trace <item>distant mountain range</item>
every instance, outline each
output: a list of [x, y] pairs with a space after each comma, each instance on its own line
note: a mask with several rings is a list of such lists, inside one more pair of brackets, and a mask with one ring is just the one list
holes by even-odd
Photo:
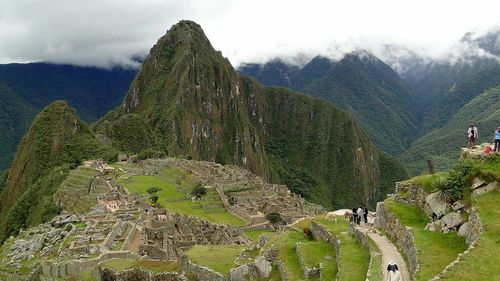
[[58, 65], [43, 63], [28, 63], [26, 64], [8, 64], [0, 65], [0, 130], [2, 134], [0, 141], [0, 170], [8, 168], [18, 145], [36, 114], [55, 100], [65, 100], [76, 109], [79, 115], [87, 122], [93, 122], [120, 103], [137, 71], [118, 68], [107, 70], [90, 67], [82, 67], [67, 65]]
[[[353, 52], [337, 62], [319, 55], [303, 66], [289, 65], [279, 58], [264, 64], [245, 64], [238, 68], [240, 72], [254, 77], [266, 85], [292, 88], [329, 101], [352, 114], [374, 142], [385, 151], [401, 158], [414, 175], [425, 171], [427, 158], [433, 160], [439, 169], [448, 169], [458, 158], [458, 148], [466, 144], [466, 129], [471, 122], [481, 124], [480, 130], [491, 131], [498, 126], [488, 122], [484, 123], [485, 118], [494, 119], [497, 115], [493, 108], [479, 105], [487, 100], [493, 104], [500, 102], [500, 95], [495, 95], [497, 87], [500, 83], [500, 43], [500, 30], [478, 37], [467, 33], [457, 45], [457, 50], [453, 62], [428, 60], [410, 51], [387, 45], [385, 56], [389, 64], [385, 63], [366, 51]], [[450, 130], [454, 132], [453, 138], [443, 142], [442, 137], [448, 134]], [[491, 141], [489, 136], [478, 141]]]

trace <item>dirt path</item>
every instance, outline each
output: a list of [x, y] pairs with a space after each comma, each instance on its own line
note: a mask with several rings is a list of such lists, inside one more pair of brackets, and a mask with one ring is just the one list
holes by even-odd
[[387, 280], [387, 266], [390, 260], [395, 262], [398, 266], [400, 272], [401, 272], [404, 281], [409, 281], [409, 272], [406, 264], [403, 258], [394, 245], [385, 237], [381, 236], [379, 232], [373, 232], [374, 229], [365, 225], [360, 228], [368, 234], [368, 235], [377, 245], [381, 252], [382, 256], [382, 271], [384, 275], [384, 281]]

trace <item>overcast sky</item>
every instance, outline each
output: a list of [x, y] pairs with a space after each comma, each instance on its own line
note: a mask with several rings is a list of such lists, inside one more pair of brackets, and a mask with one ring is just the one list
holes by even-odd
[[235, 66], [243, 62], [262, 62], [278, 56], [296, 56], [301, 53], [307, 56], [320, 54], [336, 57], [357, 47], [379, 52], [382, 44], [395, 44], [405, 46], [423, 55], [442, 57], [451, 50], [453, 45], [468, 31], [484, 32], [488, 28], [500, 28], [500, 0], [455, 1], [451, 0], [345, 0], [341, 1], [295, 0], [99, 0], [0, 0], [0, 63], [41, 61], [105, 67], [116, 64], [134, 66], [132, 56], [146, 54], [159, 37], [163, 36], [169, 27], [182, 19], [190, 19], [200, 24], [215, 48], [222, 51]]

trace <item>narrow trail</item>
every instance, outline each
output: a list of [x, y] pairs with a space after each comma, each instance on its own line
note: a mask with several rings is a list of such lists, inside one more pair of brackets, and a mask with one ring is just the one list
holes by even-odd
[[401, 272], [404, 281], [409, 281], [410, 277], [408, 269], [406, 264], [403, 258], [394, 245], [385, 237], [381, 236], [379, 232], [374, 232], [374, 229], [365, 225], [364, 225], [359, 228], [363, 231], [375, 242], [380, 250], [382, 257], [382, 270], [384, 277], [383, 281], [387, 280], [387, 265], [391, 260], [395, 262], [398, 266], [400, 272]]

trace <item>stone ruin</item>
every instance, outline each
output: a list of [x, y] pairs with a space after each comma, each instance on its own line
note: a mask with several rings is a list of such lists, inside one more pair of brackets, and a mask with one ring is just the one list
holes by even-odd
[[213, 162], [185, 160], [172, 158], [157, 160], [145, 160], [142, 164], [142, 168], [145, 174], [158, 174], [160, 170], [166, 167], [174, 167], [186, 171], [190, 174], [198, 181], [204, 183], [206, 187], [215, 188], [221, 198], [225, 208], [231, 212], [236, 214], [245, 220], [250, 226], [255, 225], [266, 224], [265, 214], [276, 212], [280, 214], [284, 221], [289, 224], [310, 214], [306, 209], [306, 202], [300, 195], [292, 193], [285, 185], [270, 184], [266, 182], [261, 178], [247, 170], [236, 166], [224, 166]]

